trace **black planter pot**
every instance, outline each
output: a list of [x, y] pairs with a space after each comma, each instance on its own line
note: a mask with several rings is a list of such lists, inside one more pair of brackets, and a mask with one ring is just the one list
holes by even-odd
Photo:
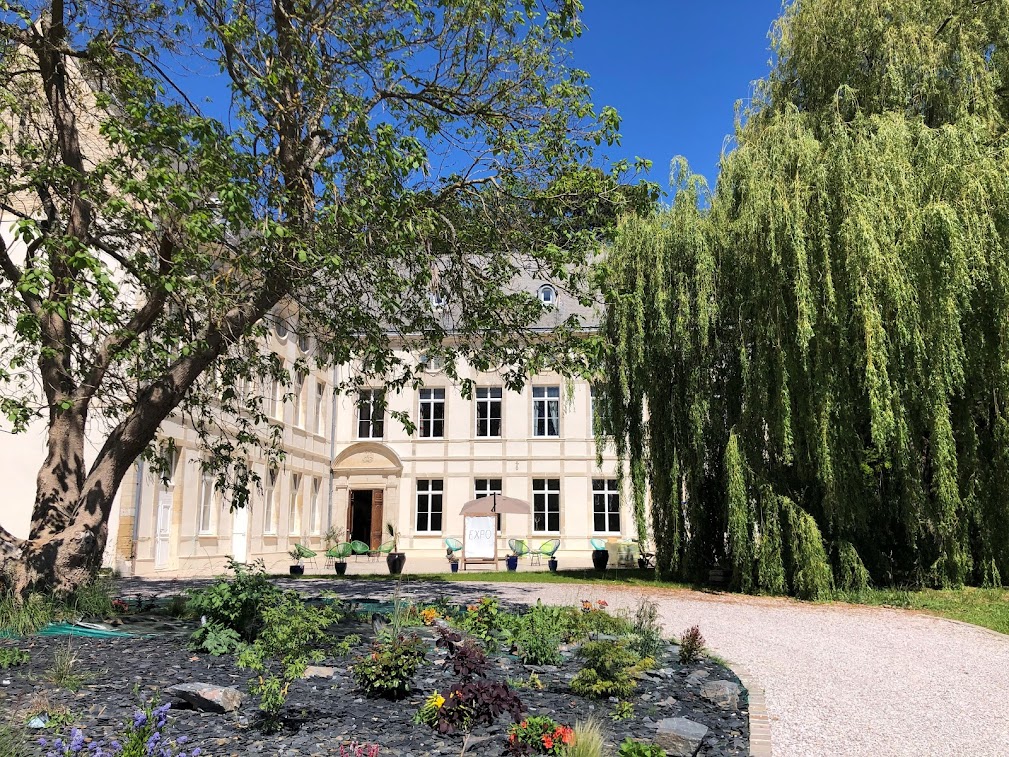
[[645, 559], [639, 557], [637, 561], [637, 562], [639, 569], [643, 570], [647, 568], [647, 563]]
[[338, 575], [345, 575], [347, 570], [347, 562], [336, 562], [335, 565], [335, 570]]
[[450, 565], [450, 569], [452, 573], [457, 573], [459, 569], [459, 563], [457, 562], [451, 562]]
[[295, 575], [299, 576], [304, 575], [305, 569], [305, 565], [291, 565], [289, 569], [290, 569], [290, 575]]
[[506, 564], [508, 572], [513, 572], [517, 571], [518, 563], [518, 556], [514, 555], [510, 555], [506, 557]]
[[557, 559], [548, 559], [548, 568], [550, 572], [556, 572], [558, 567], [558, 563]]
[[387, 556], [386, 560], [390, 573], [396, 575], [401, 574], [405, 566], [406, 554], [401, 552], [390, 552]]
[[602, 549], [598, 549], [592, 551], [592, 560], [594, 568], [599, 571], [605, 571], [608, 563], [609, 555], [608, 550]]

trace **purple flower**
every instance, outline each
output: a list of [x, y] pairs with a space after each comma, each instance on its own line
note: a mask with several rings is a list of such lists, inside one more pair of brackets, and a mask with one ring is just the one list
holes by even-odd
[[72, 737], [70, 745], [71, 752], [79, 752], [84, 746], [84, 733], [79, 729], [72, 729]]
[[134, 716], [133, 723], [133, 728], [139, 728], [143, 726], [147, 723], [148, 718], [146, 713], [142, 711], [138, 711]]

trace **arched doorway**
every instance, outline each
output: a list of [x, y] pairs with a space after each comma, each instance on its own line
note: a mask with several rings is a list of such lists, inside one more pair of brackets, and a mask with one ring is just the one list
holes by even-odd
[[346, 527], [346, 539], [365, 542], [373, 549], [377, 548], [385, 537], [385, 523], [392, 523], [398, 530], [399, 482], [402, 470], [402, 463], [393, 451], [383, 445], [372, 442], [363, 442], [349, 447], [337, 456], [333, 465], [335, 483], [337, 512], [333, 513], [333, 523]]

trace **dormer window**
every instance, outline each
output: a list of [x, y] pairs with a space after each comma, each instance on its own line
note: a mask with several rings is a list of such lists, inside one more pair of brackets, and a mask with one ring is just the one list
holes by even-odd
[[432, 308], [436, 311], [439, 311], [443, 309], [446, 303], [445, 295], [440, 292], [435, 291], [430, 293], [430, 300]]
[[540, 287], [538, 291], [538, 296], [541, 302], [547, 305], [554, 305], [556, 298], [556, 291], [553, 286], [548, 284]]
[[275, 326], [275, 331], [278, 338], [285, 341], [288, 335], [289, 331], [286, 324], [282, 319], [277, 319]]
[[306, 353], [309, 351], [310, 343], [310, 337], [306, 335], [299, 335], [298, 340], [298, 345], [301, 352]]

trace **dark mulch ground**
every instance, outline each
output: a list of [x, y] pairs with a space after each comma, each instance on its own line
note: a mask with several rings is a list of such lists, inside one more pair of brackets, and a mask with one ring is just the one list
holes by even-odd
[[[65, 712], [65, 720], [83, 728], [90, 739], [108, 738], [134, 711], [138, 702], [173, 684], [195, 681], [246, 688], [247, 673], [237, 668], [230, 657], [216, 658], [186, 650], [186, 635], [176, 622], [152, 621], [161, 632], [148, 638], [91, 639], [37, 638], [22, 641], [0, 640], [0, 646], [27, 649], [31, 655], [30, 665], [0, 671], [0, 712], [32, 707]], [[308, 679], [293, 685], [286, 710], [289, 729], [267, 737], [256, 726], [256, 703], [248, 699], [237, 715], [214, 715], [173, 707], [170, 718], [170, 736], [184, 736], [214, 757], [254, 755], [340, 755], [340, 745], [355, 740], [381, 744], [381, 754], [411, 757], [460, 754], [463, 736], [443, 736], [410, 720], [427, 695], [452, 680], [441, 664], [444, 654], [432, 646], [429, 659], [415, 678], [415, 695], [398, 703], [362, 698], [347, 670], [350, 660], [326, 660], [338, 670], [332, 679]], [[686, 680], [699, 669], [707, 672], [707, 680], [737, 680], [729, 670], [710, 661], [681, 666], [671, 645], [656, 669], [642, 678], [633, 696], [634, 718], [612, 722], [613, 702], [588, 700], [570, 693], [568, 683], [580, 666], [569, 649], [564, 663], [556, 668], [527, 667], [508, 655], [494, 658], [494, 678], [520, 680], [535, 670], [546, 687], [543, 691], [523, 689], [519, 692], [529, 714], [544, 714], [569, 725], [592, 714], [604, 722], [612, 745], [629, 736], [649, 740], [655, 734], [655, 722], [664, 717], [686, 717], [710, 728], [698, 754], [709, 756], [748, 754], [748, 718], [744, 693], [738, 710], [723, 709], [699, 695], [700, 684]], [[60, 689], [45, 679], [54, 657], [69, 644], [87, 678], [77, 693]], [[496, 726], [478, 728], [468, 754], [503, 755], [508, 723], [503, 719]], [[31, 732], [32, 737], [54, 735], [43, 729]], [[368, 625], [358, 629], [367, 640]], [[417, 629], [419, 633], [431, 635], [430, 629]]]

